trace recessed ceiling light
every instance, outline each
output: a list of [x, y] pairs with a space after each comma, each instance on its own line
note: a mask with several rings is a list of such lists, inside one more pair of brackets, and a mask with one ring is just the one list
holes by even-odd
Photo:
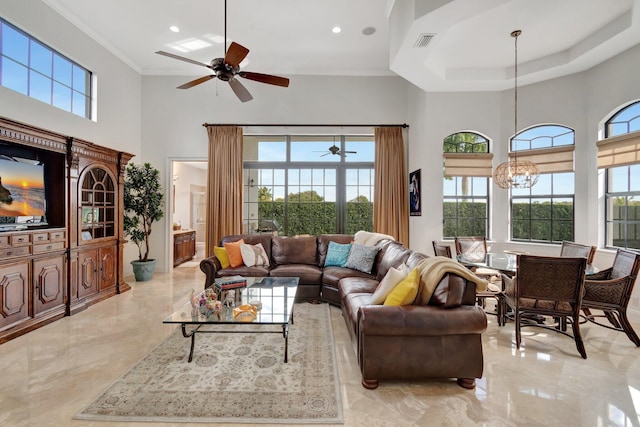
[[363, 34], [367, 36], [374, 34], [376, 31], [376, 29], [374, 27], [368, 26], [364, 28], [363, 27], [362, 34]]
[[336, 26], [332, 28], [332, 32], [336, 34], [340, 33], [341, 32], [341, 28], [338, 26]]
[[176, 33], [180, 31], [178, 27], [176, 26], [172, 26], [168, 28], [171, 29], [169, 30]]

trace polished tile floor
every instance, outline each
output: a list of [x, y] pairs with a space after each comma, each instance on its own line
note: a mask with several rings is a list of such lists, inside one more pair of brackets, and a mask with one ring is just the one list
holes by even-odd
[[[640, 426], [640, 351], [622, 334], [589, 324], [583, 327], [588, 360], [581, 359], [571, 338], [532, 327], [525, 331], [523, 348], [515, 350], [513, 324], [498, 328], [494, 315], [489, 317], [488, 331], [483, 335], [485, 371], [474, 392], [462, 389], [449, 379], [411, 383], [383, 383], [376, 391], [361, 388], [357, 362], [339, 310], [333, 307], [332, 315], [346, 426]], [[90, 402], [102, 391], [170, 334], [172, 327], [161, 323], [164, 317], [179, 307], [193, 288], [201, 289], [203, 274], [196, 267], [176, 268], [172, 274], [156, 274], [152, 281], [137, 283], [131, 278], [132, 290], [104, 301], [74, 316], [65, 318], [0, 346], [0, 427], [83, 426], [100, 427], [147, 426], [151, 423], [116, 423], [73, 420], [72, 416]], [[631, 321], [640, 332], [640, 316], [634, 315]], [[175, 424], [181, 427], [200, 424]]]

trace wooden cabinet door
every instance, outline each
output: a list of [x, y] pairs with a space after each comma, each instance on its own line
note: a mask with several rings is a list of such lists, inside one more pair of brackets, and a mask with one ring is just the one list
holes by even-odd
[[189, 255], [189, 259], [192, 259], [196, 254], [196, 232], [194, 231], [190, 233], [189, 238], [189, 249], [188, 253]]
[[65, 296], [66, 280], [64, 256], [60, 255], [52, 258], [34, 260], [33, 267], [34, 275], [33, 279], [35, 292], [34, 297], [35, 311], [36, 315], [50, 309], [58, 307], [65, 303]]
[[98, 256], [99, 256], [100, 269], [99, 288], [100, 291], [112, 287], [116, 285], [116, 267], [117, 263], [116, 256], [116, 247], [114, 246], [101, 248], [100, 247]]
[[174, 267], [180, 264], [184, 261], [185, 257], [184, 247], [183, 243], [184, 239], [182, 234], [174, 235]]
[[29, 301], [28, 297], [29, 293], [30, 283], [29, 271], [30, 261], [26, 261], [18, 263], [0, 267], [0, 329], [6, 326], [20, 321], [29, 318]]
[[98, 273], [97, 250], [91, 250], [78, 253], [78, 263], [79, 273], [77, 290], [79, 298], [96, 293], [98, 290]]

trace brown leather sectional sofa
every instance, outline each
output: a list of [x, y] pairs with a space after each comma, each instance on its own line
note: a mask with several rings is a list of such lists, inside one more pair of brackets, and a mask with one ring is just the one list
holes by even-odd
[[[475, 304], [476, 285], [455, 274], [447, 274], [441, 279], [427, 305], [418, 304], [403, 306], [370, 305], [369, 301], [378, 284], [390, 268], [405, 263], [411, 269], [428, 256], [409, 249], [398, 243], [384, 238], [375, 245], [380, 248], [371, 274], [342, 267], [323, 267], [330, 241], [347, 244], [353, 240], [353, 235], [333, 234], [316, 236], [286, 237], [247, 234], [223, 237], [222, 243], [241, 239], [250, 244], [261, 243], [270, 258], [270, 267], [239, 267], [222, 269], [216, 257], [207, 258], [199, 264], [206, 276], [205, 287], [211, 286], [215, 278], [239, 274], [250, 277], [267, 276], [300, 277], [297, 299], [301, 301], [321, 300], [340, 306], [361, 368], [363, 386], [372, 389], [377, 387], [380, 380], [416, 380], [430, 378], [455, 378], [462, 387], [471, 388], [475, 387], [475, 378], [482, 378], [483, 358], [481, 335], [486, 329], [487, 321], [485, 312]], [[421, 289], [415, 301], [420, 300]]]

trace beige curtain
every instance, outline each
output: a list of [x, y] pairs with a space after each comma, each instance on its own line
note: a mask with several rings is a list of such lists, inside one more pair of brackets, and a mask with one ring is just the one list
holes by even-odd
[[409, 243], [408, 210], [408, 176], [406, 170], [404, 144], [401, 127], [381, 127], [375, 129], [375, 161], [374, 165], [375, 175], [374, 214], [374, 231], [380, 233], [391, 235], [407, 247]]
[[243, 133], [241, 127], [231, 126], [216, 126], [208, 125], [207, 130], [209, 142], [207, 200], [206, 230], [206, 256], [212, 256], [214, 247], [218, 244], [223, 236], [242, 233], [242, 193], [243, 187], [242, 183], [243, 169]]

